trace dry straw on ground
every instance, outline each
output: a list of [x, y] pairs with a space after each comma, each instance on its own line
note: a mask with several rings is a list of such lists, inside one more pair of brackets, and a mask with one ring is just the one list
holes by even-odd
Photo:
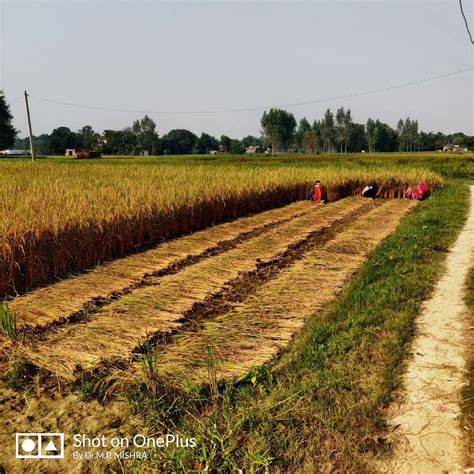
[[233, 305], [227, 312], [201, 322], [199, 326], [177, 334], [166, 344], [157, 347], [159, 374], [179, 385], [201, 383], [207, 381], [207, 368], [206, 347], [214, 346], [215, 364], [219, 378], [245, 375], [252, 366], [259, 366], [268, 361], [284, 348], [310, 315], [333, 299], [348, 277], [361, 263], [372, 249], [398, 225], [399, 220], [414, 203], [405, 201], [390, 201], [366, 214], [347, 226], [332, 239], [320, 246], [315, 246], [307, 252], [293, 265], [283, 270], [277, 277], [266, 282], [242, 302]]
[[81, 311], [86, 312], [88, 307], [93, 306], [97, 302], [105, 302], [118, 295], [122, 295], [137, 286], [146, 282], [147, 277], [162, 273], [175, 271], [177, 267], [187, 265], [209, 254], [219, 253], [256, 234], [313, 209], [304, 200], [290, 205], [249, 217], [222, 224], [164, 243], [153, 249], [121, 258], [95, 268], [79, 276], [67, 279], [18, 297], [10, 302], [9, 308], [16, 313], [18, 326], [42, 327], [65, 320]]
[[327, 206], [307, 203], [310, 208], [306, 213], [239, 244], [234, 248], [186, 267], [177, 273], [149, 279], [145, 285], [136, 288], [122, 297], [101, 308], [82, 321], [53, 329], [45, 336], [27, 345], [25, 355], [32, 363], [52, 373], [67, 379], [74, 379], [76, 369], [92, 370], [101, 363], [113, 360], [128, 361], [132, 356], [132, 351], [149, 337], [157, 333], [165, 334], [179, 329], [185, 321], [183, 317], [192, 318], [196, 305], [205, 304], [216, 295], [227, 290], [244, 275], [255, 272], [259, 266], [276, 261], [290, 248], [308, 240], [312, 235], [344, 219], [348, 219], [360, 210], [368, 209], [373, 206], [372, 201], [361, 198], [352, 197]]

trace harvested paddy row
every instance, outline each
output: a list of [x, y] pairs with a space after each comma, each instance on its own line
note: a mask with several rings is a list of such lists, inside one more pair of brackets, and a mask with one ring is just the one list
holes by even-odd
[[173, 273], [186, 266], [195, 263], [200, 259], [226, 251], [240, 243], [300, 215], [314, 210], [314, 204], [305, 201], [294, 203], [284, 207], [216, 226], [164, 243], [153, 249], [109, 262], [81, 275], [63, 280], [10, 301], [9, 308], [16, 314], [18, 327], [42, 328], [54, 323], [64, 322], [71, 318], [83, 316], [92, 307], [105, 304], [113, 298], [121, 296], [144, 283], [148, 277]]
[[309, 211], [264, 233], [251, 238], [220, 254], [206, 258], [175, 273], [158, 277], [150, 277], [144, 285], [133, 290], [82, 320], [53, 329], [25, 347], [24, 356], [32, 364], [64, 379], [74, 380], [76, 371], [91, 371], [105, 363], [127, 362], [135, 357], [133, 353], [149, 338], [178, 331], [204, 307], [212, 306], [216, 297], [224, 293], [228, 302], [234, 285], [238, 285], [261, 268], [276, 266], [286, 258], [289, 253], [296, 252], [306, 244], [312, 247], [327, 231], [338, 231], [354, 219], [380, 204], [361, 198], [351, 197], [326, 206], [316, 205]]
[[[260, 366], [271, 359], [288, 344], [292, 337], [303, 325], [308, 317], [333, 299], [349, 277], [365, 259], [367, 255], [378, 243], [395, 229], [400, 219], [415, 203], [407, 201], [389, 201], [343, 228], [336, 236], [320, 246], [313, 246], [294, 264], [282, 270], [277, 277], [269, 280], [243, 301], [234, 304], [225, 312], [199, 321], [192, 327], [173, 336], [165, 344], [157, 345], [157, 372], [171, 383], [177, 385], [199, 384], [205, 381], [212, 383], [211, 376], [218, 378], [242, 376], [254, 366]], [[132, 365], [135, 374], [141, 371], [140, 363]]]

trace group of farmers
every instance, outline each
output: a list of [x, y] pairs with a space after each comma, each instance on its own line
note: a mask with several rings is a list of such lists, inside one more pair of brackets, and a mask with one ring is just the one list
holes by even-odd
[[[313, 188], [310, 192], [307, 198], [309, 200], [321, 202], [328, 202], [327, 193], [324, 187], [319, 180], [316, 180]], [[428, 186], [425, 180], [413, 188], [409, 187], [406, 191], [406, 197], [410, 199], [422, 200], [426, 195], [428, 191]], [[377, 195], [378, 189], [378, 185], [374, 182], [370, 182], [362, 191], [362, 196], [365, 197], [374, 199]]]

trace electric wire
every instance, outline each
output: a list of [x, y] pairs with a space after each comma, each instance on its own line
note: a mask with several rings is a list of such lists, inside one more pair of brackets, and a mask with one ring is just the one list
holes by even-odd
[[305, 101], [275, 105], [255, 106], [240, 108], [205, 110], [179, 111], [162, 111], [129, 109], [125, 109], [112, 107], [94, 106], [62, 101], [55, 99], [41, 97], [29, 94], [29, 98], [45, 102], [53, 103], [65, 106], [80, 108], [113, 112], [130, 113], [168, 115], [183, 115], [206, 114], [234, 113], [266, 110], [272, 108], [288, 108], [333, 101], [363, 96], [390, 91], [444, 78], [468, 72], [474, 70], [474, 66], [447, 73], [391, 86], [343, 95], [328, 97]]

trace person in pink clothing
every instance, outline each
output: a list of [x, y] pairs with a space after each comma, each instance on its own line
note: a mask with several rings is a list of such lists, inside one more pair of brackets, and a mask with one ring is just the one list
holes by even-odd
[[423, 181], [414, 188], [408, 188], [406, 192], [406, 196], [410, 199], [423, 200], [426, 195], [428, 191], [428, 186], [426, 182], [427, 181]]

